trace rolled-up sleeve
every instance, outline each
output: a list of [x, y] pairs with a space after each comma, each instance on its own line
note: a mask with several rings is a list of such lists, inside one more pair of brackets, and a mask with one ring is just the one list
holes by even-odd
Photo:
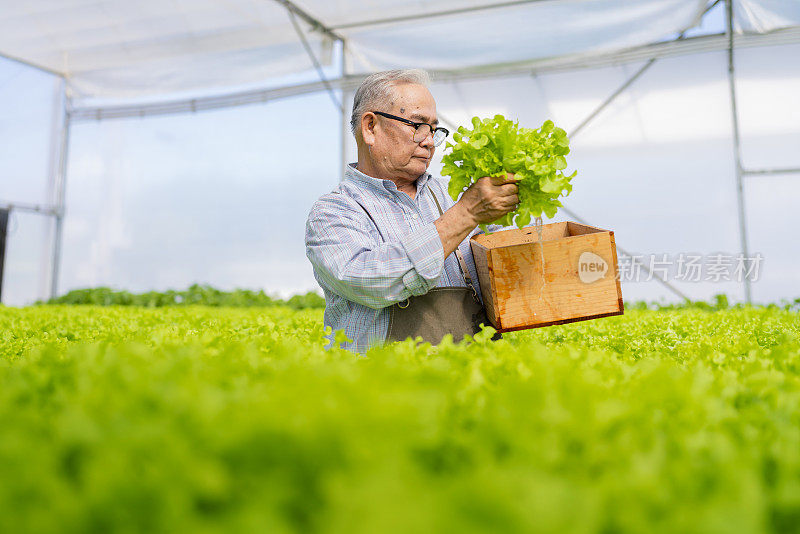
[[382, 242], [371, 236], [370, 229], [373, 225], [368, 215], [341, 195], [335, 195], [340, 198], [324, 198], [319, 200], [312, 209], [307, 222], [305, 240], [307, 256], [311, 262], [319, 281], [332, 291], [351, 301], [376, 309], [384, 308], [411, 296], [425, 294], [436, 285], [443, 272], [444, 254], [442, 243], [434, 223], [423, 224], [403, 234], [397, 242]]

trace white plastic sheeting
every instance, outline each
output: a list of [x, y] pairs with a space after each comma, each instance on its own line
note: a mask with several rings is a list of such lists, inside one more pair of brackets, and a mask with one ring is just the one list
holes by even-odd
[[737, 31], [760, 33], [766, 33], [778, 29], [800, 25], [800, 1], [796, 0], [734, 0], [734, 11], [735, 27]]
[[[202, 90], [218, 90], [271, 79], [286, 73], [308, 70], [311, 65], [284, 6], [273, 0], [29, 0], [0, 0], [0, 53], [65, 76], [74, 97], [132, 97]], [[484, 0], [412, 1], [398, 2], [394, 0], [352, 1], [306, 0], [295, 4], [347, 40], [347, 60], [352, 72], [365, 72], [400, 66], [414, 66], [431, 69], [460, 69], [557, 56], [595, 53], [646, 44], [669, 37], [697, 23], [707, 0], [640, 0], [634, 3], [609, 0], [488, 1]], [[313, 51], [324, 65], [330, 60], [331, 36], [317, 30], [305, 32]]]
[[[375, 25], [356, 25], [339, 29], [347, 35], [349, 46], [369, 62], [364, 65], [354, 65], [356, 71], [382, 70], [400, 65], [413, 65], [432, 70], [451, 70], [559, 56], [605, 52], [649, 43], [678, 33], [696, 24], [705, 8], [706, 1], [666, 0], [645, 0], [634, 2], [621, 2], [614, 0], [579, 0], [534, 2], [443, 16], [431, 16], [411, 21], [401, 19], [394, 21], [387, 20]], [[441, 4], [428, 4], [427, 10], [436, 11]]]
[[[219, 93], [245, 86], [266, 84], [282, 75], [308, 71], [312, 66], [283, 3], [274, 0], [41, 0], [0, 0], [0, 54], [67, 77], [70, 94], [77, 99], [170, 98], [177, 94], [210, 92]], [[476, 70], [500, 64], [521, 63], [555, 57], [585, 57], [648, 44], [670, 38], [696, 24], [708, 2], [704, 0], [638, 0], [632, 3], [615, 0], [410, 0], [399, 2], [395, 0], [298, 0], [293, 3], [334, 33], [311, 27], [304, 21], [297, 19], [311, 49], [323, 65], [330, 65], [334, 34], [347, 41], [345, 61], [351, 74], [413, 65], [438, 71]], [[761, 33], [800, 24], [800, 2], [784, 0], [735, 0], [736, 28], [741, 31]]]
[[[270, 0], [34, 0], [21, 2], [17, 0], [0, 0], [0, 53], [67, 77], [71, 93], [77, 97], [97, 96], [126, 97], [220, 88], [267, 80], [278, 75], [309, 69], [309, 60], [284, 7]], [[320, 33], [310, 33], [307, 38], [312, 50], [323, 62], [330, 59], [331, 40]]]

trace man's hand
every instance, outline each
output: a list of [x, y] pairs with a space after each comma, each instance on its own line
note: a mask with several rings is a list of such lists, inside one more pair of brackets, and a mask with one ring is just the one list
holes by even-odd
[[487, 224], [514, 210], [519, 202], [517, 194], [519, 189], [513, 174], [495, 178], [484, 177], [475, 182], [462, 196], [460, 200], [441, 217], [435, 223], [442, 242], [445, 257], [452, 253], [455, 249], [478, 224]]
[[459, 201], [475, 221], [473, 228], [479, 224], [488, 224], [515, 210], [519, 201], [518, 196], [518, 189], [514, 175], [509, 173], [504, 177], [482, 177], [469, 187]]

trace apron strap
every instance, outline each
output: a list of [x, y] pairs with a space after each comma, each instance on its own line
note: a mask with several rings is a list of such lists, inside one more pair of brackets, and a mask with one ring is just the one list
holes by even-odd
[[[458, 246], [457, 245], [455, 252], [462, 275], [465, 281], [477, 298], [477, 292], [474, 287], [470, 273], [463, 256]], [[427, 187], [432, 197], [441, 216], [443, 215], [443, 211], [437, 198], [431, 187]]]

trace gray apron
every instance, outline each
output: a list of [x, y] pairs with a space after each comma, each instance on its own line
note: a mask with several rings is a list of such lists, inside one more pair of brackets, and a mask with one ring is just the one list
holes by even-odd
[[[391, 306], [387, 341], [399, 341], [419, 336], [426, 342], [437, 345], [447, 333], [452, 334], [454, 342], [459, 342], [467, 335], [472, 335], [480, 331], [480, 324], [490, 325], [460, 249], [456, 248], [455, 252], [461, 273], [468, 287], [438, 287], [421, 296], [412, 296], [405, 300]], [[441, 216], [443, 212], [438, 200], [432, 190], [428, 188]], [[493, 339], [501, 338], [498, 332]]]

